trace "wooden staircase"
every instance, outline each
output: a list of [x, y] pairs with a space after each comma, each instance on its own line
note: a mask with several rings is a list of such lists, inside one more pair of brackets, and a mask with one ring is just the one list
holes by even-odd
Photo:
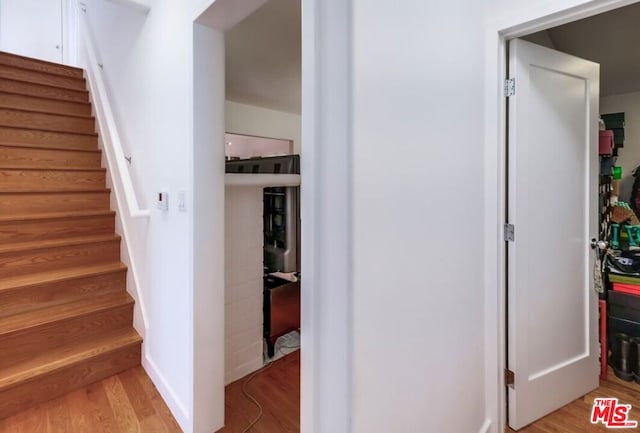
[[133, 300], [125, 291], [127, 267], [120, 262], [120, 237], [115, 234], [115, 212], [110, 210], [110, 192], [105, 183], [106, 172], [103, 167], [83, 70], [0, 52], [0, 419], [34, 405], [138, 365], [141, 357], [141, 338], [133, 328]]

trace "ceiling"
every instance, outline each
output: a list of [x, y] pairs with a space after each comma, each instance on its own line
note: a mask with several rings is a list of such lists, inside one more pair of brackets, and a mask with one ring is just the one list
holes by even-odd
[[225, 43], [226, 53], [226, 98], [233, 101], [293, 113], [300, 113], [301, 105], [301, 11], [300, 0], [269, 0], [259, 9], [226, 33]]
[[601, 67], [601, 95], [605, 96], [640, 91], [640, 53], [637, 48], [640, 44], [640, 3], [629, 6], [557, 27], [522, 38], [561, 51], [599, 63]]
[[[301, 98], [301, 9], [300, 0], [269, 0], [259, 9], [226, 33], [226, 90], [227, 100], [293, 113], [300, 114]], [[636, 52], [640, 43], [640, 3], [543, 31], [523, 38], [527, 40], [599, 63], [601, 67], [601, 92], [602, 96], [640, 91], [640, 55]]]

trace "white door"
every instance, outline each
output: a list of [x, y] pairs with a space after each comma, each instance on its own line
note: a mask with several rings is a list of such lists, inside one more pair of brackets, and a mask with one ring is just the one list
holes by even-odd
[[590, 240], [597, 232], [597, 221], [599, 65], [591, 62], [520, 40], [512, 40], [509, 47], [509, 77], [515, 79], [515, 94], [508, 99], [508, 221], [515, 226], [514, 242], [508, 242], [508, 368], [515, 373], [515, 385], [508, 388], [509, 426], [518, 429], [580, 397], [598, 387], [598, 359], [597, 296], [594, 290], [592, 277], [595, 254], [590, 247]]
[[62, 63], [62, 0], [0, 0], [0, 51], [4, 51], [58, 63]]

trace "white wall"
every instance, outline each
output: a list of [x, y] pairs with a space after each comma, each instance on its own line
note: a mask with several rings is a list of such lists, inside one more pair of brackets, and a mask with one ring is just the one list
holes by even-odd
[[[132, 173], [141, 202], [151, 207], [152, 214], [145, 232], [136, 231], [135, 238], [129, 240], [134, 255], [140, 264], [141, 290], [147, 309], [148, 328], [145, 336], [143, 364], [183, 429], [189, 433], [193, 428], [193, 270], [191, 205], [193, 148], [192, 143], [193, 102], [192, 17], [190, 8], [171, 0], [155, 0], [147, 16], [140, 9], [128, 7], [126, 3], [87, 0], [87, 10], [112, 103], [127, 153], [133, 156]], [[163, 213], [155, 208], [153, 197], [158, 191], [168, 191], [170, 196], [170, 212]], [[178, 212], [175, 199], [179, 188], [187, 191], [187, 212]]]
[[301, 143], [301, 116], [297, 114], [278, 111], [231, 101], [225, 101], [225, 122], [227, 132], [241, 134], [259, 136], [263, 137], [293, 140], [293, 153], [300, 154], [302, 146]]
[[[440, 432], [445, 433], [499, 431], [500, 359], [499, 229], [502, 223], [498, 196], [501, 155], [499, 122], [501, 65], [497, 31], [583, 4], [603, 5], [585, 0], [512, 0], [391, 3], [359, 0], [303, 0], [303, 100], [305, 151], [302, 157], [303, 276], [302, 359], [302, 433]], [[141, 182], [147, 194], [163, 188], [191, 187], [192, 129], [192, 32], [184, 3], [156, 0], [140, 32], [118, 47], [103, 34], [102, 43], [135, 55], [117, 57], [141, 81], [140, 102], [121, 92], [117, 105], [139, 104], [133, 119], [144, 119], [149, 141], [141, 155], [151, 161]], [[190, 306], [193, 277], [190, 220], [172, 210], [167, 215], [154, 213], [149, 226], [150, 324], [147, 344], [167, 387], [160, 389], [186, 431], [190, 431], [193, 405], [218, 409], [221, 402], [195, 398], [197, 380], [192, 376], [207, 366], [192, 362], [189, 341], [194, 332]], [[222, 131], [211, 130], [198, 141], [201, 151], [219, 135], [219, 152], [205, 153], [209, 165], [222, 173]], [[222, 208], [219, 183], [213, 183], [218, 201], [206, 205]], [[205, 235], [220, 244], [215, 231]], [[211, 1], [193, 0], [200, 8]], [[455, 169], [446, 163], [455, 155]], [[216, 57], [208, 65], [221, 65]], [[206, 347], [221, 343], [215, 339]]]
[[[392, 2], [354, 1], [353, 84], [353, 210], [353, 342], [354, 388], [353, 431], [359, 433], [396, 432], [479, 432], [485, 421], [484, 392], [484, 330], [482, 279], [483, 185], [482, 148], [483, 121], [482, 28], [483, 2], [461, 0], [449, 2], [412, 2], [404, 7]], [[447, 162], [455, 155], [455, 167]]]
[[640, 164], [640, 92], [635, 92], [626, 94], [608, 96], [600, 99], [600, 112], [604, 114], [621, 112], [625, 112], [625, 140], [624, 147], [619, 149], [616, 165], [621, 166], [623, 171], [623, 178], [621, 184], [621, 191], [620, 200], [629, 201], [634, 179], [632, 173]]

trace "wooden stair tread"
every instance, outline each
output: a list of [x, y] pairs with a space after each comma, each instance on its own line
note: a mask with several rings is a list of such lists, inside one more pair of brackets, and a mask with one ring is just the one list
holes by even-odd
[[[92, 115], [68, 114], [63, 113], [46, 111], [42, 111], [30, 109], [7, 107], [0, 106], [0, 110], [5, 111], [12, 111], [26, 113], [32, 113], [40, 115], [45, 115], [61, 117], [75, 118], [95, 120], [95, 117]], [[4, 92], [0, 92], [0, 95]]]
[[30, 166], [10, 167], [0, 166], [0, 171], [36, 171], [69, 172], [106, 172], [106, 168], [102, 168], [74, 167], [40, 167]]
[[104, 216], [108, 215], [111, 216], [115, 215], [115, 211], [111, 210], [95, 210], [93, 211], [77, 211], [59, 212], [27, 214], [28, 215], [0, 216], [0, 223], [6, 222], [40, 220], [49, 220], [73, 218], [81, 218], [97, 216]]
[[[53, 101], [60, 102], [59, 99], [54, 98], [46, 96], [25, 95], [20, 93], [7, 90], [1, 90], [0, 95], [4, 94], [32, 99], [40, 99]], [[61, 101], [69, 104], [75, 104], [84, 106], [91, 107], [91, 102], [85, 101]], [[54, 111], [53, 110], [52, 114], [60, 114]], [[31, 110], [35, 111], [39, 112], [39, 110]], [[49, 111], [44, 111], [47, 112]]]
[[[83, 77], [84, 73], [83, 69], [78, 67], [47, 61], [4, 51], [0, 51], [0, 56], [6, 60], [0, 62], [0, 64], [4, 64], [15, 67], [41, 72], [46, 72], [54, 75], [78, 77]], [[20, 63], [23, 64], [31, 64], [31, 68], [24, 66], [16, 66]], [[51, 68], [45, 70], [46, 67]], [[57, 73], [53, 71], [57, 69]]]
[[103, 235], [87, 236], [68, 238], [45, 240], [33, 241], [16, 243], [4, 245], [0, 245], [0, 254], [17, 252], [52, 248], [64, 246], [72, 246], [122, 239], [118, 234], [109, 234], [107, 235]]
[[60, 171], [83, 172], [106, 172], [106, 168], [101, 167], [97, 168], [92, 168], [56, 167], [8, 167], [4, 167], [0, 165], [0, 171], [54, 171], [58, 172]]
[[65, 76], [45, 71], [40, 71], [16, 65], [8, 65], [0, 63], [0, 77], [10, 79], [17, 79], [38, 84], [43, 84], [64, 89], [79, 90], [83, 91], [87, 89], [86, 81], [84, 77]]
[[[86, 95], [88, 98], [89, 92], [87, 89], [81, 89], [70, 87], [59, 86], [51, 83], [43, 83], [35, 81], [21, 79], [18, 77], [0, 77], [0, 81], [6, 81], [16, 83], [27, 86], [31, 86], [45, 88], [49, 89], [53, 91], [58, 90], [63, 92], [79, 94]], [[49, 96], [50, 98], [55, 99], [60, 99], [56, 96]], [[84, 99], [81, 101], [76, 102], [88, 102]], [[20, 68], [14, 68], [17, 69], [22, 69]]]
[[86, 189], [51, 189], [43, 190], [39, 189], [27, 190], [0, 190], [0, 194], [44, 194], [77, 193], [100, 192], [110, 193], [112, 189], [108, 188], [88, 188]]
[[128, 346], [139, 344], [143, 341], [133, 328], [128, 328], [84, 343], [61, 347], [53, 351], [49, 351], [30, 360], [0, 371], [0, 393], [14, 386], [22, 384], [39, 376], [78, 364], [88, 359]]
[[66, 319], [71, 318], [94, 314], [98, 312], [129, 304], [133, 304], [133, 300], [129, 294], [124, 291], [90, 298], [81, 299], [40, 309], [31, 310], [26, 312], [4, 317], [0, 317], [0, 336], [5, 336], [9, 334], [26, 330], [32, 328]]
[[0, 292], [5, 290], [28, 287], [44, 283], [49, 283], [73, 280], [87, 277], [119, 272], [127, 270], [127, 266], [120, 262], [113, 262], [113, 263], [93, 265], [88, 265], [77, 267], [67, 268], [39, 273], [5, 278], [0, 279]]
[[38, 127], [20, 126], [2, 125], [3, 128], [19, 130], [37, 131], [49, 133], [53, 133], [67, 135], [77, 136], [98, 137], [97, 133], [80, 132], [62, 131], [54, 129], [50, 129]]
[[19, 149], [29, 149], [48, 150], [66, 152], [75, 152], [98, 153], [102, 153], [102, 150], [98, 149], [78, 149], [74, 148], [54, 147], [42, 146], [35, 144], [4, 144], [0, 143], [0, 147], [7, 147]]

